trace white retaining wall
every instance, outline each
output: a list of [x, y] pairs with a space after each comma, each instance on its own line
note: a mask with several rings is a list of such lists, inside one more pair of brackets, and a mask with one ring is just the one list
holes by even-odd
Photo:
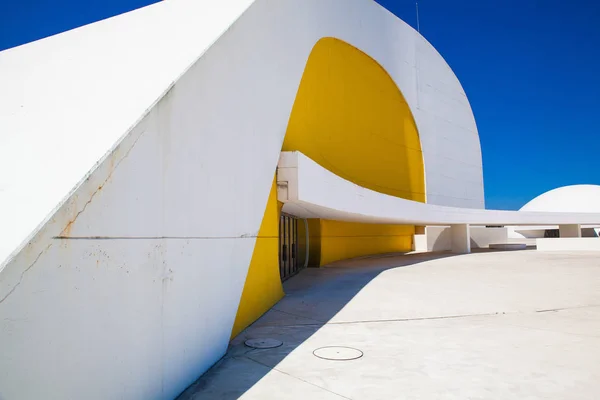
[[586, 238], [542, 238], [536, 239], [537, 250], [540, 251], [600, 251], [600, 238], [596, 237], [590, 237]]

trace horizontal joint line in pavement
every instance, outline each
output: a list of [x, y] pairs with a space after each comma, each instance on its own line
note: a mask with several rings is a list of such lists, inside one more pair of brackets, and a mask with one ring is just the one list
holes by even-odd
[[[317, 326], [332, 325], [344, 325], [370, 323], [402, 322], [434, 320], [451, 319], [456, 319], [474, 317], [496, 316], [500, 315], [515, 314], [523, 313], [525, 311], [500, 311], [498, 312], [482, 313], [441, 316], [406, 318], [371, 320], [346, 321], [336, 322], [309, 323], [303, 324], [277, 325], [283, 327], [292, 327], [296, 326], [300, 327], [305, 326], [312, 326], [319, 325]], [[599, 307], [600, 305], [593, 304], [595, 305], [590, 305], [570, 307], [559, 308], [548, 310], [535, 310], [527, 311], [532, 313], [555, 312], [586, 308], [590, 308]], [[285, 312], [280, 310], [276, 310], [289, 314], [308, 319], [313, 319], [308, 317], [307, 317]]]
[[335, 392], [327, 388], [311, 382], [277, 368], [277, 366], [272, 366], [250, 357], [250, 354], [242, 356], [251, 361], [263, 366], [300, 381], [330, 393], [344, 399], [351, 400], [351, 398], [345, 396]]

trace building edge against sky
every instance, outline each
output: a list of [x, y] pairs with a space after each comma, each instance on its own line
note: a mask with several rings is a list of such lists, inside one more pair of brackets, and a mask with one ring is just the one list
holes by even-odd
[[[472, 111], [460, 83], [435, 49], [416, 31], [371, 0], [210, 1], [170, 0], [0, 53], [0, 85], [7, 95], [0, 97], [0, 131], [6, 132], [7, 144], [0, 147], [0, 220], [0, 325], [0, 398], [173, 398], [222, 356], [231, 337], [256, 319], [284, 295], [280, 278], [281, 190], [277, 169], [281, 151], [300, 153], [360, 192], [366, 190], [391, 198], [455, 208], [483, 212], [484, 202], [480, 143]], [[350, 257], [411, 249], [416, 225], [315, 219], [308, 222], [309, 263], [317, 266]]]

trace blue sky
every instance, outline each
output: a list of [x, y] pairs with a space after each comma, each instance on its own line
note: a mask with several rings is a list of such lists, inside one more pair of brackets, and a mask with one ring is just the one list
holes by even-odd
[[[441, 53], [459, 78], [468, 96], [476, 118], [482, 145], [486, 199], [486, 208], [516, 209], [534, 197], [555, 187], [583, 183], [600, 184], [600, 127], [600, 8], [600, 1], [592, 0], [419, 0], [421, 32]], [[151, 0], [31, 0], [9, 1], [0, 2], [0, 49], [8, 48], [137, 8], [155, 2]], [[377, 0], [384, 6], [416, 28], [415, 3], [411, 0]]]

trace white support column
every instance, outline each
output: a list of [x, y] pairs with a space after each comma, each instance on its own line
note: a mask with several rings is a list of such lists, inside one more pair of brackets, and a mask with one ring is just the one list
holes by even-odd
[[577, 238], [581, 237], [581, 228], [579, 224], [569, 224], [567, 225], [559, 225], [559, 235], [562, 239], [564, 237]]
[[466, 254], [471, 252], [470, 235], [470, 226], [467, 224], [461, 224], [459, 225], [451, 225], [451, 252], [459, 254]]

